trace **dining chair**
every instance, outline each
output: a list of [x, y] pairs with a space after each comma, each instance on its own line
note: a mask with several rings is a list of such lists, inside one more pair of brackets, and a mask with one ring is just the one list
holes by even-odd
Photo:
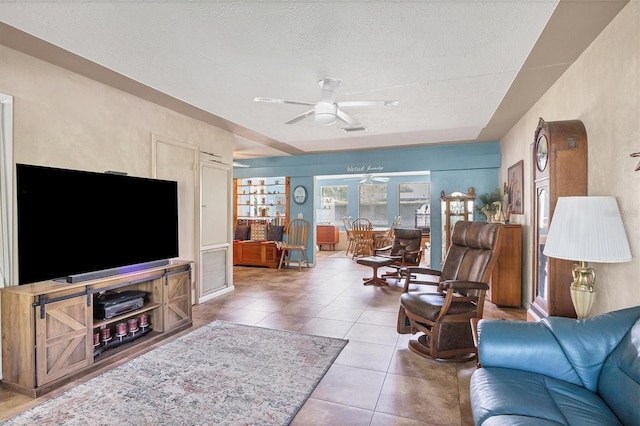
[[352, 233], [352, 220], [350, 220], [350, 217], [343, 217], [343, 222], [345, 229], [347, 240], [348, 245], [347, 247], [346, 254], [347, 256], [352, 253], [353, 248], [354, 244]]
[[371, 221], [365, 218], [357, 218], [352, 223], [353, 250], [352, 255], [352, 259], [358, 256], [371, 256], [374, 252], [374, 240]]
[[280, 270], [284, 262], [286, 268], [287, 267], [291, 258], [292, 252], [297, 252], [298, 266], [298, 270], [301, 271], [301, 266], [303, 261], [306, 262], [307, 269], [310, 266], [306, 252], [310, 226], [309, 222], [303, 219], [293, 219], [287, 226], [285, 232], [286, 236], [283, 243], [280, 247], [281, 251], [280, 260], [278, 266]]

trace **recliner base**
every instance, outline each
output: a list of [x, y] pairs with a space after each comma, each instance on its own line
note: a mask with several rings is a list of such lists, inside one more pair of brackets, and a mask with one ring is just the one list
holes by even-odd
[[475, 360], [477, 354], [471, 353], [445, 358], [434, 358], [430, 355], [431, 351], [429, 339], [427, 335], [424, 334], [415, 339], [410, 340], [408, 346], [411, 351], [423, 357], [433, 359], [437, 361], [446, 362], [466, 362], [470, 361]]

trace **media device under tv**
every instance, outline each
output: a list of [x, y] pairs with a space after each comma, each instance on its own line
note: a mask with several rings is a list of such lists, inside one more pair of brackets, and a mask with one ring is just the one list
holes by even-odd
[[76, 282], [163, 264], [178, 256], [178, 206], [177, 183], [173, 181], [21, 164], [16, 164], [18, 242], [18, 263], [19, 285], [51, 279], [61, 279], [67, 282]]

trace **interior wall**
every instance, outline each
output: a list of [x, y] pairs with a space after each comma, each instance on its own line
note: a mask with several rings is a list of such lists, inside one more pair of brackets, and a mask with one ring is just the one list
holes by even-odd
[[[314, 176], [342, 175], [347, 174], [409, 172], [426, 170], [430, 172], [432, 245], [438, 246], [441, 238], [440, 193], [465, 192], [473, 186], [477, 195], [493, 191], [500, 186], [500, 167], [501, 161], [500, 144], [496, 142], [482, 143], [442, 145], [436, 145], [414, 148], [385, 149], [282, 157], [274, 157], [251, 159], [243, 159], [241, 162], [251, 167], [234, 169], [234, 178], [289, 176], [291, 190], [298, 184], [303, 184], [309, 192], [308, 200], [301, 206], [295, 205], [290, 197], [290, 217], [294, 218], [299, 211], [306, 217], [313, 217], [317, 195], [312, 184]], [[431, 250], [431, 266], [439, 270], [441, 262], [441, 250]], [[308, 248], [314, 247], [310, 241]]]
[[[167, 109], [48, 63], [0, 45], [0, 92], [13, 96], [13, 162], [100, 172], [109, 170], [125, 172], [133, 176], [152, 177], [152, 134], [161, 135], [168, 138], [197, 146], [203, 151], [216, 153], [224, 161], [230, 164], [232, 160], [232, 134], [226, 131]], [[13, 188], [13, 209], [15, 218], [15, 188]], [[17, 253], [17, 243], [14, 238], [12, 250]], [[73, 206], [52, 206], [52, 208], [73, 208]], [[14, 270], [17, 270], [17, 260], [14, 255]], [[195, 241], [187, 241], [188, 246], [193, 246]], [[13, 235], [17, 234], [15, 222]]]
[[[597, 274], [596, 284], [597, 294], [591, 316], [630, 306], [640, 305], [640, 216], [640, 171], [634, 171], [639, 159], [630, 157], [631, 153], [640, 151], [640, 2], [630, 2], [610, 24], [561, 77], [519, 121], [501, 141], [502, 160], [501, 181], [507, 181], [507, 168], [524, 159], [525, 200], [524, 215], [512, 215], [511, 222], [524, 224], [523, 298], [525, 307], [531, 302], [532, 234], [532, 145], [539, 116], [548, 121], [580, 119], [586, 127], [588, 142], [588, 195], [616, 196], [633, 256], [632, 262], [611, 264], [593, 264]], [[571, 277], [567, 277], [567, 286], [572, 281]]]

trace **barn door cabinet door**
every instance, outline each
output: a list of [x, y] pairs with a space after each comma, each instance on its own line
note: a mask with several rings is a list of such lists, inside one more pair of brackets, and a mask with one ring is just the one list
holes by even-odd
[[91, 317], [92, 312], [87, 305], [86, 295], [56, 302], [46, 304], [43, 310], [44, 315], [39, 315], [40, 309], [36, 307], [36, 335], [37, 385], [41, 386], [87, 366], [93, 362], [93, 347], [90, 343]]
[[192, 307], [190, 295], [191, 279], [190, 269], [166, 274], [165, 276], [165, 295], [166, 299], [164, 303], [164, 330], [169, 331], [180, 326], [191, 322], [192, 313], [191, 311]]

